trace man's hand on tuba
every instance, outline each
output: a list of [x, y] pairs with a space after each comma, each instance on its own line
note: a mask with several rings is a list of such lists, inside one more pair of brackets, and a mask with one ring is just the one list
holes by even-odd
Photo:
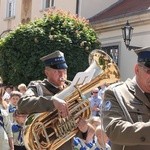
[[54, 96], [52, 97], [53, 103], [55, 107], [58, 111], [58, 112], [62, 118], [70, 117], [69, 116], [69, 110], [66, 102], [62, 99], [58, 98]]

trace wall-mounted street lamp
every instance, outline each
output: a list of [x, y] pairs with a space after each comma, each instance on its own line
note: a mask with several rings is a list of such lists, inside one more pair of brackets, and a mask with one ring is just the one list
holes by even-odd
[[134, 46], [130, 46], [130, 42], [132, 37], [133, 29], [135, 29], [131, 26], [130, 25], [128, 21], [127, 19], [127, 22], [123, 28], [122, 26], [122, 35], [126, 46], [128, 50], [135, 49], [141, 48], [140, 47]]

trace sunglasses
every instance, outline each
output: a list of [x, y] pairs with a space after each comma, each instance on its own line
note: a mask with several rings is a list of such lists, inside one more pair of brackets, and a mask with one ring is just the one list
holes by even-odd
[[95, 93], [99, 93], [97, 92], [92, 92]]
[[140, 67], [148, 74], [150, 74], [150, 68], [146, 67], [143, 65], [139, 64]]

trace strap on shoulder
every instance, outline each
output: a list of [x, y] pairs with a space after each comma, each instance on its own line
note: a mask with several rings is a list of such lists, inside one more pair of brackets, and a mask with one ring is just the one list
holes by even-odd
[[31, 81], [28, 86], [29, 87], [33, 87], [31, 86], [36, 87], [37, 92], [38, 96], [43, 96], [43, 90], [41, 86], [41, 83], [40, 82], [42, 81], [38, 80], [36, 81]]

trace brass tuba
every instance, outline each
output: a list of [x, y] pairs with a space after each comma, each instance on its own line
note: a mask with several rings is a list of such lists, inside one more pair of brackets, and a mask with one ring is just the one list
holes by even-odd
[[89, 60], [90, 66], [83, 72], [77, 73], [77, 74], [71, 84], [65, 89], [61, 92], [55, 95], [54, 96], [65, 100], [68, 104], [69, 110], [71, 114], [69, 118], [61, 118], [57, 110], [55, 110], [52, 112], [46, 112], [31, 116], [27, 119], [24, 135], [24, 141], [25, 145], [28, 150], [55, 150], [65, 143], [73, 137], [75, 136], [78, 131], [76, 124], [80, 117], [87, 119], [90, 117], [91, 113], [89, 102], [86, 97], [93, 88], [98, 87], [106, 83], [111, 84], [118, 81], [120, 77], [119, 71], [117, 66], [108, 54], [101, 50], [96, 49], [91, 52], [89, 56]]

